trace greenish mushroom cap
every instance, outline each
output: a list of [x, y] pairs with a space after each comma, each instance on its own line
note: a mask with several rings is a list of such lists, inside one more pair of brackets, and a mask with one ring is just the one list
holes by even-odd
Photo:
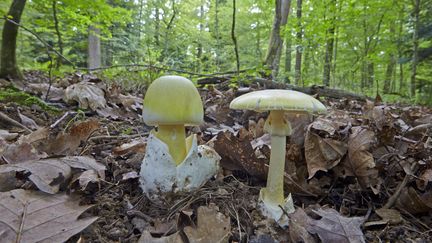
[[258, 112], [275, 110], [299, 112], [320, 113], [324, 112], [328, 109], [319, 101], [311, 96], [297, 91], [273, 89], [274, 90], [263, 90], [251, 92], [238, 97], [233, 100], [230, 104], [230, 109], [238, 109], [260, 111]]
[[180, 124], [191, 125], [200, 125], [203, 121], [203, 108], [201, 98], [194, 84], [189, 80], [180, 76], [163, 76], [153, 81], [146, 92], [143, 104], [143, 119], [146, 124], [155, 126], [158, 125], [176, 125]]

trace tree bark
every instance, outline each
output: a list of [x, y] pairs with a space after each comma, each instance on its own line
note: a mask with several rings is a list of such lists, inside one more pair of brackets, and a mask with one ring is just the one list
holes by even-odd
[[295, 72], [295, 84], [300, 86], [301, 82], [301, 72], [302, 52], [302, 39], [303, 31], [301, 22], [302, 12], [302, 0], [297, 0], [297, 17], [298, 25], [297, 23], [298, 30], [296, 36], [297, 45], [296, 48]]
[[324, 86], [330, 86], [330, 80], [332, 64], [333, 52], [334, 43], [335, 23], [335, 16], [336, 0], [331, 0], [332, 3], [330, 7], [331, 14], [333, 15], [331, 18], [331, 23], [329, 28], [327, 31], [327, 37], [326, 46], [325, 59], [323, 75], [323, 82]]
[[237, 40], [235, 34], [236, 15], [236, 0], [233, 0], [233, 10], [232, 21], [231, 36], [234, 46], [235, 55], [236, 59], [236, 67], [237, 75], [239, 75], [240, 68], [240, 64], [238, 48]]
[[[59, 51], [60, 54], [63, 55], [63, 44], [61, 34], [59, 28], [59, 22], [57, 16], [57, 9], [56, 4], [57, 6], [57, 0], [53, 0], [52, 3], [53, 16], [54, 22], [54, 26], [57, 37], [57, 44]], [[61, 65], [62, 63], [62, 57], [58, 55], [57, 55], [56, 59], [55, 63], [56, 62], [55, 66], [57, 70]]]
[[215, 54], [216, 70], [219, 71], [220, 71], [220, 43], [219, 24], [219, 0], [215, 0], [215, 25], [214, 27], [215, 31], [216, 47]]
[[414, 19], [413, 38], [413, 44], [412, 65], [412, 71], [411, 75], [410, 92], [413, 98], [416, 94], [417, 85], [416, 82], [417, 69], [418, 59], [418, 48], [419, 42], [418, 38], [419, 26], [419, 20], [420, 4], [421, 4], [420, 0], [414, 0], [414, 6], [413, 15]]
[[280, 34], [281, 27], [286, 26], [291, 0], [275, 0], [275, 15], [272, 29], [270, 38], [269, 45], [266, 55], [265, 61], [265, 65], [271, 69], [273, 78], [277, 76], [279, 69], [280, 58], [282, 53], [283, 41]]
[[88, 35], [88, 68], [91, 69], [97, 68], [101, 67], [101, 46], [100, 39], [99, 34], [100, 36], [100, 30], [97, 28], [93, 26], [89, 26]]
[[286, 42], [285, 57], [285, 71], [287, 74], [291, 73], [292, 68], [291, 67], [292, 58], [291, 54], [292, 50], [292, 38], [290, 34], [288, 34], [286, 38]]
[[[0, 78], [22, 79], [22, 74], [19, 69], [17, 65], [16, 58], [16, 43], [18, 32], [18, 26], [8, 21], [5, 21], [2, 34], [2, 45], [0, 61], [1, 64], [0, 69]], [[7, 15], [12, 16], [12, 20], [17, 23], [20, 23], [21, 16], [25, 6], [26, 0], [13, 0]]]

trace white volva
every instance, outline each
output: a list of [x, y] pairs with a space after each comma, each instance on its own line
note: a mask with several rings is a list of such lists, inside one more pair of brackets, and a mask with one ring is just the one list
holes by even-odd
[[184, 191], [189, 191], [197, 188], [201, 186], [218, 172], [220, 157], [211, 147], [204, 145], [198, 146], [196, 135], [192, 135], [186, 139], [192, 142], [185, 159], [177, 166], [169, 152], [168, 146], [154, 135], [150, 134], [147, 145], [146, 154], [142, 162], [140, 176], [140, 182], [142, 190], [151, 198], [156, 198], [162, 193]]

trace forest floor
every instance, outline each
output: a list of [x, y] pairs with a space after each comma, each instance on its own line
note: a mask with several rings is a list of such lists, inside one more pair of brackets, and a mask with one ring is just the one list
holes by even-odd
[[[11, 83], [0, 79], [0, 194], [0, 205], [6, 206], [4, 193], [18, 193], [19, 188], [44, 192], [48, 195], [67, 195], [83, 209], [75, 215], [69, 212], [71, 223], [64, 225], [62, 231], [69, 231], [76, 222], [82, 223], [69, 242], [176, 242], [395, 242], [432, 242], [432, 109], [420, 106], [396, 104], [383, 104], [380, 100], [370, 101], [316, 97], [328, 107], [328, 112], [313, 118], [307, 115], [290, 115], [294, 134], [287, 140], [285, 193], [291, 192], [296, 208], [295, 213], [289, 215], [291, 225], [286, 229], [263, 217], [257, 209], [259, 189], [264, 187], [270, 150], [269, 137], [263, 131], [264, 120], [267, 114], [229, 110], [229, 103], [240, 91], [228, 87], [225, 83], [199, 89], [205, 108], [205, 123], [198, 127], [190, 127], [188, 131], [198, 134], [200, 144], [206, 144], [214, 148], [221, 157], [221, 169], [217, 176], [194, 192], [167, 195], [162, 201], [153, 201], [144, 196], [139, 185], [140, 165], [145, 153], [147, 135], [152, 128], [144, 125], [141, 119], [142, 94], [127, 91], [118, 85], [110, 85], [95, 76], [75, 74], [55, 81], [48, 98], [49, 107], [21, 91], [45, 98], [48, 80], [43, 74], [34, 72], [26, 74], [26, 82], [13, 84], [17, 89], [4, 89]], [[53, 237], [53, 232], [44, 228], [37, 235]], [[60, 167], [67, 172], [58, 173]]]

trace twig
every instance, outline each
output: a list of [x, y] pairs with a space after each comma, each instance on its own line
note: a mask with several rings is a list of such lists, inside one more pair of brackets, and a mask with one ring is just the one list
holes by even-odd
[[148, 131], [147, 133], [143, 133], [131, 135], [124, 135], [112, 136], [108, 135], [96, 136], [89, 138], [90, 141], [98, 140], [109, 139], [125, 139], [132, 138], [143, 137], [148, 135]]
[[398, 187], [394, 193], [388, 200], [387, 203], [381, 208], [387, 209], [391, 208], [395, 203], [399, 197], [402, 190], [406, 185], [408, 181], [409, 177], [409, 176], [407, 173], [404, 178], [400, 184], [399, 183]]
[[0, 110], [0, 121], [4, 121], [4, 122], [13, 126], [21, 128], [25, 130], [26, 132], [31, 133], [32, 131], [28, 128], [22, 124], [16, 121], [8, 116], [2, 112]]
[[50, 124], [50, 128], [54, 128], [60, 123], [69, 115], [73, 115], [77, 114], [77, 112], [67, 111], [65, 114], [51, 125]]

